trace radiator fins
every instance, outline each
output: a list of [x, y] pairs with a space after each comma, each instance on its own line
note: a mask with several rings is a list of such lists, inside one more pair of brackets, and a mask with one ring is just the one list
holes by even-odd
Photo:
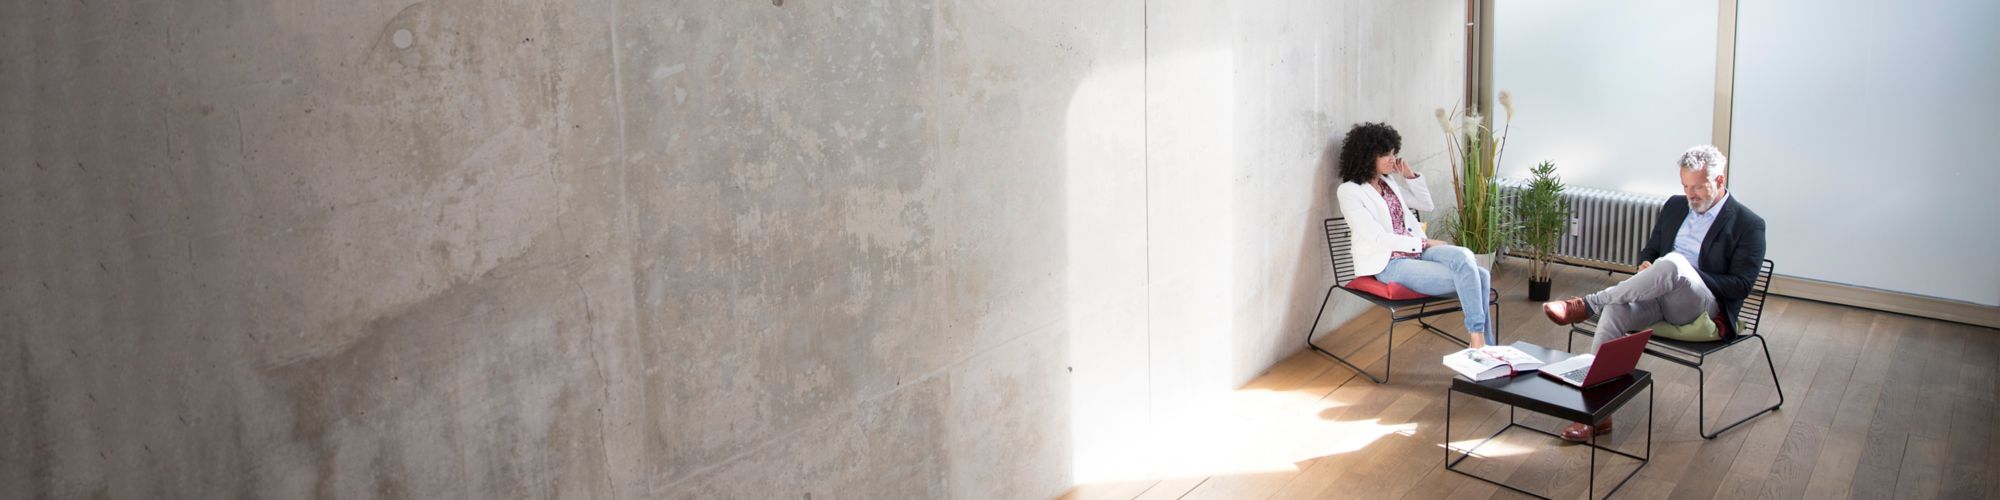
[[[1636, 264], [1639, 251], [1656, 222], [1657, 212], [1669, 196], [1630, 193], [1594, 188], [1567, 186], [1562, 196], [1571, 206], [1571, 219], [1576, 231], [1567, 231], [1556, 247], [1555, 255], [1565, 261], [1578, 264], [1629, 266]], [[1518, 195], [1529, 183], [1524, 179], [1499, 179], [1503, 203], [1518, 205]], [[1513, 252], [1526, 253], [1527, 249], [1509, 248]]]

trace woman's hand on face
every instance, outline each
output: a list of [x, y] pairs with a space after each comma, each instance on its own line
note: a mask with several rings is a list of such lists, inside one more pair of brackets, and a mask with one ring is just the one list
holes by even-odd
[[1401, 158], [1394, 159], [1394, 171], [1406, 179], [1414, 179], [1418, 176], [1413, 171], [1409, 164]]

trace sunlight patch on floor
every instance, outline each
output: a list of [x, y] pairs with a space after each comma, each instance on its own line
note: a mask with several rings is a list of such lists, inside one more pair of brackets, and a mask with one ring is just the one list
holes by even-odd
[[1146, 477], [1106, 478], [1112, 480], [1155, 480], [1296, 471], [1316, 459], [1359, 450], [1388, 435], [1411, 436], [1418, 430], [1415, 423], [1385, 424], [1375, 419], [1344, 421], [1330, 420], [1320, 416], [1328, 410], [1349, 405], [1311, 392], [1240, 389], [1204, 411], [1158, 422], [1161, 438], [1154, 443], [1153, 465]]

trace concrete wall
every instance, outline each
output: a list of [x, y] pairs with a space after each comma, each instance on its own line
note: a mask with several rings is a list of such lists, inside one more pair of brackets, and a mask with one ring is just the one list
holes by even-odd
[[[1404, 129], [1411, 152], [1437, 149], [1427, 113], [1458, 95], [1462, 7], [1452, 2], [1273, 2], [1241, 7], [1194, 1], [642, 2], [632, 0], [317, 2], [18, 1], [0, 3], [0, 402], [0, 497], [891, 497], [1047, 497], [1079, 481], [1157, 471], [1141, 453], [1168, 413], [1229, 389], [1295, 349], [1325, 281], [1316, 221], [1331, 212], [1324, 146], [1355, 120], [1388, 120]], [[1334, 324], [1359, 310], [1345, 303], [1327, 317]]]

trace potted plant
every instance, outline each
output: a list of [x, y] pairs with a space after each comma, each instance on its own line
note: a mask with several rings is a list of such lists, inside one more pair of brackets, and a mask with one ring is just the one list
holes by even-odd
[[1513, 239], [1517, 225], [1510, 213], [1511, 207], [1501, 202], [1499, 186], [1495, 181], [1495, 168], [1502, 156], [1513, 112], [1510, 93], [1502, 91], [1497, 98], [1506, 111], [1507, 120], [1498, 135], [1477, 111], [1469, 110], [1448, 112], [1441, 108], [1436, 111], [1437, 118], [1446, 135], [1453, 165], [1453, 187], [1457, 202], [1456, 210], [1441, 217], [1439, 234], [1452, 235], [1455, 244], [1465, 247], [1479, 257], [1481, 265], [1490, 268], [1493, 256], [1503, 244]]
[[1552, 161], [1545, 160], [1531, 170], [1533, 176], [1526, 188], [1519, 193], [1517, 212], [1520, 217], [1520, 241], [1530, 250], [1531, 262], [1529, 297], [1531, 301], [1549, 301], [1552, 282], [1550, 259], [1568, 224], [1569, 208], [1567, 201], [1560, 196], [1566, 187], [1555, 173], [1556, 167]]

